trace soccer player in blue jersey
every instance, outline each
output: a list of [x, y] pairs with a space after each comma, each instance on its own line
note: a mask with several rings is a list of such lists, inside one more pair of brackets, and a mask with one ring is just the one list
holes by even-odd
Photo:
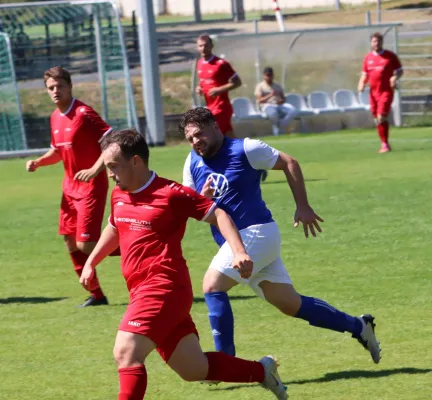
[[349, 315], [337, 309], [320, 299], [306, 296], [297, 293], [280, 256], [280, 245], [281, 241], [279, 229], [261, 195], [260, 182], [261, 169], [283, 170], [296, 203], [294, 226], [303, 225], [305, 237], [314, 236], [321, 231], [319, 223], [323, 221], [309, 205], [304, 181], [299, 164], [294, 158], [258, 140], [248, 139], [231, 139], [223, 136], [211, 112], [204, 108], [195, 108], [184, 114], [179, 128], [191, 145], [192, 149], [185, 162], [183, 177], [183, 184], [213, 199], [218, 206], [229, 214], [239, 230], [246, 249], [254, 263], [253, 275], [247, 280], [241, 278], [238, 272], [232, 268], [233, 253], [216, 227], [211, 227], [214, 239], [220, 248], [210, 265], [204, 277], [203, 288], [216, 350], [235, 355], [234, 334], [234, 319], [227, 292], [240, 283], [248, 284], [257, 295], [266, 300], [286, 315], [308, 321], [310, 325], [340, 332], [349, 332], [369, 351], [374, 362], [380, 363], [380, 348], [374, 332], [374, 318], [367, 313], [358, 317]]

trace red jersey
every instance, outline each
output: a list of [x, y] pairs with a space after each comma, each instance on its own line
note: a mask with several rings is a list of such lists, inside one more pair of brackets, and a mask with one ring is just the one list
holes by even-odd
[[371, 93], [377, 93], [392, 92], [393, 90], [390, 85], [390, 79], [394, 74], [394, 72], [400, 70], [402, 66], [399, 59], [395, 53], [384, 49], [381, 53], [371, 52], [366, 55], [363, 65], [363, 72], [367, 75], [370, 85]]
[[226, 111], [232, 111], [232, 108], [227, 91], [217, 96], [211, 97], [208, 93], [211, 88], [222, 86], [228, 83], [230, 79], [237, 75], [231, 65], [226, 61], [216, 56], [212, 56], [207, 62], [202, 58], [198, 60], [197, 67], [198, 74], [200, 81], [200, 85], [204, 94], [207, 106], [212, 113], [215, 114]]
[[114, 188], [111, 198], [111, 214], [108, 222], [118, 230], [122, 261], [122, 272], [129, 290], [133, 295], [134, 289], [145, 286], [167, 290], [178, 288], [190, 287], [191, 283], [188, 269], [182, 254], [181, 242], [184, 234], [188, 217], [204, 221], [214, 208], [216, 204], [192, 190], [177, 183], [157, 176], [154, 172], [151, 178], [146, 185], [133, 193], [123, 191], [118, 187]]
[[72, 104], [66, 112], [62, 113], [57, 109], [52, 113], [50, 121], [51, 125], [51, 147], [57, 150], [60, 155], [64, 165], [64, 169], [63, 192], [71, 197], [80, 198], [84, 197], [95, 191], [103, 190], [107, 190], [108, 186], [108, 181], [106, 171], [101, 171], [97, 177], [87, 182], [81, 182], [74, 179], [75, 174], [81, 170], [91, 168], [101, 155], [101, 151], [99, 142], [103, 135], [109, 132], [111, 129], [92, 108], [74, 98]]

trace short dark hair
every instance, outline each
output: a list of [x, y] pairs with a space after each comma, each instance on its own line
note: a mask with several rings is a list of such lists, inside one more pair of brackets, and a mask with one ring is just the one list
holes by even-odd
[[272, 67], [265, 67], [263, 71], [263, 74], [266, 75], [272, 75], [274, 74], [273, 69]]
[[384, 37], [383, 36], [380, 32], [376, 32], [372, 34], [371, 37], [371, 41], [374, 38], [379, 39], [377, 40], [383, 41]]
[[49, 78], [58, 79], [62, 79], [67, 83], [70, 85], [72, 83], [71, 76], [71, 75], [68, 70], [60, 66], [55, 66], [45, 71], [43, 77], [45, 85], [46, 85], [46, 83]]
[[208, 41], [211, 45], [213, 45], [213, 41], [209, 34], [205, 33], [203, 34], [202, 34], [197, 38], [197, 42], [199, 40], [204, 40]]
[[120, 148], [122, 153], [125, 158], [129, 159], [136, 155], [140, 156], [147, 164], [149, 160], [149, 148], [146, 142], [145, 138], [140, 132], [133, 128], [129, 128], [131, 129], [115, 130], [110, 132], [103, 137], [100, 144], [102, 151], [106, 150], [109, 146], [113, 144], [117, 144]]
[[195, 125], [202, 129], [204, 126], [214, 124], [216, 121], [214, 116], [210, 110], [204, 107], [196, 107], [198, 108], [191, 109], [184, 114], [183, 115], [181, 121], [179, 125], [179, 133], [185, 136], [185, 130], [186, 126], [190, 124]]

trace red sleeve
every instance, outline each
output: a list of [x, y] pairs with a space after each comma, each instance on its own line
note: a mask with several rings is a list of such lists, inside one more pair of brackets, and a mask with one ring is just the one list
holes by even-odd
[[393, 55], [392, 60], [393, 70], [396, 71], [402, 68], [402, 65], [398, 57], [394, 52]]
[[210, 200], [191, 189], [175, 182], [172, 182], [169, 186], [169, 206], [175, 211], [175, 215], [185, 219], [189, 218], [193, 218], [197, 220], [205, 220], [217, 205], [214, 202]]
[[224, 61], [223, 62], [221, 65], [221, 69], [224, 79], [228, 80], [227, 81], [237, 74], [236, 72], [228, 62]]
[[106, 134], [112, 130], [112, 129], [99, 115], [94, 109], [88, 106], [82, 106], [78, 108], [78, 112], [83, 114], [85, 123], [88, 130], [93, 133], [98, 141]]
[[51, 134], [50, 147], [53, 149], [57, 150], [57, 147], [55, 146], [55, 142], [52, 128], [53, 124], [52, 118], [53, 119], [52, 115], [51, 114], [50, 120]]

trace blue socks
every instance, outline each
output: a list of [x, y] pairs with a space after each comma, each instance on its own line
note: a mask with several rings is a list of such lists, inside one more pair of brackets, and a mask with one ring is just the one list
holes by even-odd
[[204, 294], [205, 299], [209, 312], [209, 318], [213, 336], [215, 349], [218, 351], [223, 352], [232, 356], [235, 356], [234, 334], [234, 319], [228, 295], [226, 292], [213, 292]]
[[310, 325], [340, 332], [344, 332], [347, 331], [353, 334], [354, 337], [358, 337], [361, 333], [363, 326], [361, 322], [358, 318], [349, 315], [336, 309], [324, 301], [313, 297], [301, 296], [302, 303], [300, 308], [295, 317], [308, 321]]

